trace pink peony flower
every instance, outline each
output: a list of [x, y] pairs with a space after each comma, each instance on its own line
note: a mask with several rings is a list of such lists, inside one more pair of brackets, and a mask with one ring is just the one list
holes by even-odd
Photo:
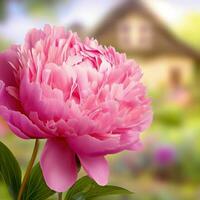
[[80, 41], [79, 37], [71, 32], [66, 32], [63, 27], [51, 27], [47, 24], [43, 30], [32, 29], [26, 36], [25, 43], [20, 46], [15, 46], [0, 55], [0, 113], [7, 122], [12, 131], [18, 136], [25, 139], [31, 139], [36, 138], [47, 139], [41, 158], [40, 163], [46, 183], [52, 189], [59, 192], [66, 191], [76, 180], [77, 176], [76, 157], [78, 157], [87, 174], [95, 180], [98, 184], [103, 185], [107, 184], [109, 172], [107, 161], [104, 157], [108, 154], [113, 154], [125, 150], [137, 150], [141, 145], [139, 137], [140, 133], [148, 127], [152, 120], [152, 113], [150, 105], [150, 101], [146, 96], [145, 88], [140, 81], [142, 75], [139, 66], [132, 60], [126, 59], [126, 56], [117, 52], [111, 47], [105, 47], [98, 45], [97, 40], [87, 39], [83, 42]]

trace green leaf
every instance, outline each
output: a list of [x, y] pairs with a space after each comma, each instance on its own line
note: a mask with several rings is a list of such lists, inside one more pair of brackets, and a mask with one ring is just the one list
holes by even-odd
[[85, 176], [77, 181], [68, 191], [66, 195], [65, 200], [89, 200], [93, 199], [97, 197], [103, 196], [114, 195], [124, 194], [125, 195], [131, 194], [133, 193], [129, 191], [120, 187], [108, 185], [106, 186], [100, 186], [94, 181], [90, 178], [87, 176]]
[[1, 142], [0, 143], [0, 173], [4, 180], [7, 186], [9, 191], [13, 198], [13, 199], [17, 199], [17, 196], [20, 188], [21, 182], [21, 170], [17, 161], [11, 151]]
[[41, 169], [39, 164], [40, 163], [36, 164], [32, 170], [31, 174], [24, 191], [23, 193], [22, 200], [44, 200], [48, 198], [56, 192], [54, 191], [53, 191], [49, 188], [48, 187], [45, 182], [43, 177]]

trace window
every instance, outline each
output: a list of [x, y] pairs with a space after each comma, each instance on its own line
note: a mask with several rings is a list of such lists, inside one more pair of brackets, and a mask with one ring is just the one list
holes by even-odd
[[128, 16], [119, 22], [118, 29], [118, 42], [120, 47], [124, 49], [130, 50], [147, 50], [151, 48], [152, 46], [153, 34], [153, 30], [152, 25], [149, 21], [149, 20], [139, 16]]

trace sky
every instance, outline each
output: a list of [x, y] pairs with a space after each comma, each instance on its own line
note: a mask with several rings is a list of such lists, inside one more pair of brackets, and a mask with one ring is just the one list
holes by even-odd
[[[0, 23], [0, 33], [1, 37], [9, 38], [11, 40], [16, 43], [22, 42], [26, 32], [33, 27], [41, 28], [43, 25], [48, 23], [58, 25], [62, 25], [67, 26], [75, 22], [80, 23], [89, 28], [94, 27], [97, 23], [101, 21], [109, 11], [124, 0], [67, 0], [69, 1], [57, 7], [54, 11], [55, 19], [44, 17], [34, 17], [30, 15], [18, 1], [10, 1], [9, 5], [7, 9], [8, 12], [8, 16], [6, 20]], [[155, 12], [162, 17], [164, 21], [170, 25], [172, 25], [180, 22], [183, 17], [184, 16], [191, 11], [200, 12], [200, 0], [144, 0]]]

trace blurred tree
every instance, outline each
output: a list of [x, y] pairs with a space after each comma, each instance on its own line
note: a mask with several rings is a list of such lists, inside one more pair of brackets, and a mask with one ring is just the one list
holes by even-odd
[[200, 13], [198, 13], [192, 12], [184, 17], [181, 23], [178, 24], [180, 25], [175, 26], [174, 29], [176, 35], [185, 42], [192, 47], [198, 50], [200, 50]]
[[6, 0], [0, 0], [0, 20], [4, 20], [4, 19], [6, 16]]
[[6, 49], [10, 46], [10, 42], [6, 39], [5, 39], [0, 36], [0, 51], [4, 51]]
[[28, 10], [30, 13], [31, 14], [41, 16], [39, 15], [45, 16], [43, 15], [53, 16], [55, 12], [54, 11], [56, 7], [62, 3], [64, 3], [68, 1], [66, 0], [27, 0], [29, 1], [25, 0], [22, 0], [25, 6]]

